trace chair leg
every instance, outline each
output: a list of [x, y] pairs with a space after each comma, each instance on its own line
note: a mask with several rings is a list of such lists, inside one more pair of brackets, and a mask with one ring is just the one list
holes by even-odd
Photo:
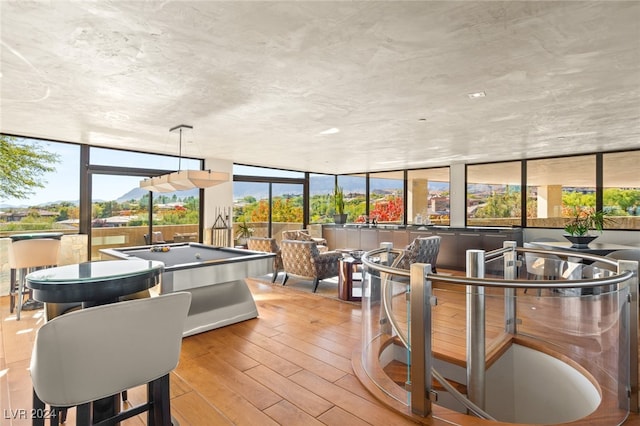
[[[32, 403], [33, 411], [37, 413], [39, 412], [42, 413], [44, 412], [45, 406], [44, 402], [40, 400], [34, 389], [32, 392]], [[32, 416], [32, 426], [44, 426], [45, 421], [43, 416]]]
[[57, 418], [58, 422], [62, 424], [66, 422], [67, 416], [68, 408], [64, 407], [52, 407], [52, 412], [55, 412], [55, 417]]
[[10, 273], [10, 313], [12, 314], [15, 308], [16, 302], [17, 293], [16, 292], [16, 274], [17, 274], [15, 269], [11, 268]]
[[20, 318], [22, 307], [24, 295], [23, 294], [24, 288], [24, 284], [23, 277], [20, 277], [19, 279], [17, 296], [16, 305], [16, 320], [20, 320]]
[[313, 292], [314, 293], [315, 293], [319, 284], [320, 279], [316, 277], [314, 280], [313, 285], [314, 283]]
[[87, 403], [77, 406], [76, 411], [76, 425], [80, 426], [85, 425], [89, 426], [93, 423], [92, 416], [92, 403]]
[[170, 394], [169, 390], [170, 384], [169, 374], [168, 374], [152, 382], [150, 388], [150, 394], [149, 398], [152, 399], [153, 423], [156, 426], [172, 426], [172, 421], [170, 411]]
[[67, 417], [68, 409], [64, 408], [66, 409], [61, 410], [60, 413], [60, 423], [66, 423]]
[[64, 423], [59, 416], [60, 410], [53, 407], [51, 407], [51, 411], [47, 414], [49, 414], [49, 422], [50, 426], [58, 426], [63, 423]]
[[125, 390], [121, 392], [122, 396], [122, 401], [128, 401], [128, 392], [129, 391]]
[[147, 426], [156, 426], [155, 412], [153, 406], [154, 391], [154, 387], [155, 381], [147, 383], [147, 403], [152, 405], [147, 411]]
[[283, 287], [288, 279], [288, 275], [285, 271], [284, 276], [282, 282]]

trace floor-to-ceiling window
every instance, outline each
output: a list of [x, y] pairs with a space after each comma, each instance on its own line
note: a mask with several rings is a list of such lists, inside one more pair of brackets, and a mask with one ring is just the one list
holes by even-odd
[[[184, 191], [162, 192], [151, 192], [140, 187], [140, 181], [153, 174], [183, 169], [201, 169], [201, 160], [172, 157], [150, 154], [92, 147], [89, 154], [90, 164], [88, 168], [91, 179], [91, 226], [90, 233], [91, 259], [100, 259], [100, 249], [138, 245], [190, 241], [200, 241], [200, 189]], [[140, 168], [141, 164], [154, 167], [155, 171]]]
[[522, 179], [521, 162], [511, 162], [471, 165], [467, 166], [466, 172], [467, 188], [467, 226], [509, 226], [521, 224], [521, 185]]
[[347, 214], [347, 222], [363, 222], [368, 212], [367, 207], [367, 178], [365, 174], [358, 175], [341, 175], [337, 177], [337, 185], [343, 189], [345, 205], [345, 214]]
[[292, 229], [302, 229], [305, 223], [304, 216], [304, 191], [305, 177], [304, 173], [299, 172], [240, 165], [234, 165], [233, 214], [233, 231], [235, 239], [242, 236], [241, 229], [246, 225], [252, 236], [273, 236], [280, 242], [282, 231]]
[[271, 205], [271, 223], [272, 235], [276, 236], [280, 236], [285, 230], [302, 228], [304, 221], [304, 211], [303, 202], [304, 184], [271, 183], [272, 190]]
[[404, 222], [404, 171], [394, 171], [392, 172], [369, 173], [369, 217], [374, 220], [380, 223], [385, 223], [400, 224]]
[[[524, 225], [531, 227], [561, 228], [576, 208], [601, 208], [614, 220], [606, 223], [606, 229], [640, 229], [640, 184], [636, 166], [640, 163], [640, 151], [632, 151], [527, 160], [523, 163], [527, 174], [526, 221], [521, 223], [520, 174], [522, 166], [520, 161], [467, 166], [468, 224], [474, 226]], [[92, 224], [91, 243], [117, 239], [102, 237], [117, 227], [130, 233], [139, 228], [142, 237], [131, 234], [122, 239], [123, 244], [138, 244], [149, 240], [156, 231], [164, 242], [198, 239], [200, 196], [197, 190], [190, 193], [149, 193], [138, 188], [138, 181], [147, 176], [141, 165], [160, 171], [177, 170], [179, 161], [176, 157], [90, 147], [90, 171], [93, 192], [90, 197], [88, 223]], [[80, 144], [16, 138], [57, 154], [60, 160], [51, 172], [43, 176], [44, 187], [35, 189], [27, 198], [3, 200], [0, 212], [0, 235], [38, 230], [60, 230], [66, 233], [77, 233], [83, 216], [79, 211], [81, 176]], [[301, 227], [305, 225], [304, 173], [253, 167], [235, 173], [250, 180], [235, 183], [234, 213], [239, 212], [251, 223], [256, 235], [277, 235], [286, 227]], [[349, 223], [361, 220], [384, 207], [401, 205], [403, 171], [367, 174], [337, 176], [337, 182], [344, 190]], [[433, 169], [407, 171], [407, 213], [391, 209], [407, 218], [389, 220], [396, 223], [415, 223], [418, 213], [424, 223], [427, 219], [434, 223], [448, 225], [449, 210], [448, 167]], [[309, 174], [309, 224], [333, 222], [332, 194], [336, 176]], [[200, 168], [201, 160], [182, 158], [182, 168]], [[427, 185], [426, 194], [420, 185]], [[234, 214], [236, 224], [240, 217]]]
[[310, 216], [309, 223], [313, 224], [332, 223], [334, 220], [333, 216], [334, 212], [333, 200], [332, 195], [334, 191], [335, 179], [335, 175], [317, 174], [309, 174], [309, 206]]
[[[36, 176], [27, 171], [19, 177], [26, 181], [39, 182], [41, 186], [31, 186], [19, 184], [23, 197], [11, 196], [4, 197], [0, 201], [0, 236], [37, 231], [55, 231], [70, 234], [78, 233], [80, 216], [78, 203], [80, 191], [80, 150], [78, 145], [35, 139], [1, 135], [11, 146], [20, 147], [29, 147], [39, 153], [52, 153], [51, 161], [45, 161], [45, 167], [52, 169]], [[8, 159], [3, 157], [3, 166], [9, 167]], [[10, 173], [18, 173], [15, 169]]]
[[612, 153], [603, 154], [603, 210], [612, 220], [605, 222], [605, 229], [640, 229], [640, 151]]

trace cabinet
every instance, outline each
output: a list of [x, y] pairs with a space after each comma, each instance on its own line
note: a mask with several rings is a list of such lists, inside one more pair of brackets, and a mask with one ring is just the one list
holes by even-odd
[[427, 229], [418, 229], [412, 226], [405, 229], [359, 228], [346, 228], [332, 225], [323, 227], [323, 236], [327, 241], [330, 249], [345, 248], [372, 250], [380, 247], [381, 242], [393, 242], [394, 248], [404, 248], [416, 238], [437, 235], [441, 237], [441, 243], [437, 265], [447, 269], [465, 270], [466, 265], [466, 250], [471, 249], [480, 249], [488, 251], [503, 247], [503, 241], [516, 241], [518, 246], [522, 246], [522, 228], [463, 228], [431, 227]]
[[[368, 229], [364, 228], [360, 230], [360, 249], [369, 251], [380, 247], [379, 243], [381, 236], [385, 233], [389, 233], [392, 231], [373, 229]], [[391, 241], [390, 239], [386, 241]]]
[[358, 248], [356, 247], [349, 247], [347, 243], [347, 229], [343, 228], [335, 228], [335, 245], [329, 249], [334, 250], [338, 248]]
[[[492, 234], [488, 233], [483, 235], [482, 247], [485, 251], [489, 251], [497, 249], [502, 248], [505, 241], [514, 241], [513, 234], [509, 233]], [[522, 245], [521, 238], [518, 245]], [[514, 240], [518, 241], [517, 239]]]
[[346, 245], [340, 247], [345, 248], [360, 249], [361, 247], [361, 240], [360, 242], [361, 229], [355, 228], [346, 229]]
[[334, 250], [337, 248], [336, 243], [336, 228], [334, 227], [323, 227], [322, 230], [322, 236], [327, 242], [327, 246], [329, 250]]
[[[410, 244], [409, 234], [409, 232], [405, 230], [399, 230], [395, 231], [391, 231], [393, 232], [393, 246], [399, 248], [403, 248]], [[390, 241], [388, 240], [382, 240], [385, 241]]]
[[464, 254], [461, 261], [459, 254], [457, 238], [455, 231], [439, 231], [434, 234], [441, 237], [440, 249], [438, 255], [436, 266], [449, 269], [465, 269], [465, 263]]

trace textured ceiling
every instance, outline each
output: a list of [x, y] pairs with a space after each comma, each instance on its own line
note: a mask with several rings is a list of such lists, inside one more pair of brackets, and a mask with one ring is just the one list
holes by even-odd
[[[120, 1], [70, 2], [0, 1], [1, 70], [0, 132], [160, 153], [178, 154], [177, 136], [168, 129], [182, 123], [195, 126], [182, 151], [187, 156], [223, 158], [239, 163], [330, 173], [373, 171], [507, 160], [640, 147], [640, 1], [565, 2], [535, 1], [491, 2], [296, 2]], [[487, 96], [470, 100], [468, 94], [482, 91]], [[322, 134], [335, 127], [338, 133]]]

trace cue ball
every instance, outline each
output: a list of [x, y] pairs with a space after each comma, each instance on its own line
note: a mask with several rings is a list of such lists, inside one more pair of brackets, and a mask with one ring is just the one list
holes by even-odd
[[195, 256], [197, 259], [200, 259], [201, 257], [199, 253], [196, 253]]

